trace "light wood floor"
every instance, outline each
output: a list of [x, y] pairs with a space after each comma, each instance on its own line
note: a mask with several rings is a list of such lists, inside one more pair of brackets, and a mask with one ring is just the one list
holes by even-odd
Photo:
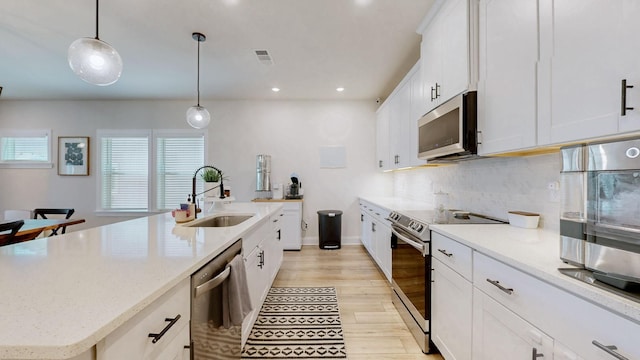
[[363, 246], [344, 246], [338, 250], [322, 250], [315, 246], [303, 246], [302, 251], [285, 251], [283, 263], [273, 285], [277, 287], [298, 287], [332, 286], [337, 289], [338, 299], [347, 352], [349, 360], [442, 360], [441, 356], [423, 354], [392, 303], [390, 285], [366, 251]]

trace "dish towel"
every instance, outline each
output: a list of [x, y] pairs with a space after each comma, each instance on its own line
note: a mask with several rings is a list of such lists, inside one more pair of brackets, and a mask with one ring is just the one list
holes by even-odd
[[230, 275], [223, 285], [223, 324], [225, 328], [229, 328], [233, 326], [241, 326], [244, 319], [252, 309], [244, 263], [242, 255], [238, 255], [226, 266], [230, 267]]

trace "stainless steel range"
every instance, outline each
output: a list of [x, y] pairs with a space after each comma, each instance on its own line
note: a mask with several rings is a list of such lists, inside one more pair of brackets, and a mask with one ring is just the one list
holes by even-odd
[[[431, 279], [431, 233], [429, 225], [436, 214], [432, 211], [403, 211], [402, 213], [392, 212], [389, 216], [392, 226], [391, 246], [392, 250], [392, 277], [393, 303], [424, 353], [431, 353], [435, 349], [430, 341]], [[448, 224], [485, 224], [505, 223], [503, 221], [467, 212], [450, 210], [444, 222]]]

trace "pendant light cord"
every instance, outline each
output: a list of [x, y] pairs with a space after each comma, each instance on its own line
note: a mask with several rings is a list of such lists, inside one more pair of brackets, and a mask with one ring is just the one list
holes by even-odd
[[99, 11], [99, 0], [96, 0], [96, 35], [95, 39], [99, 40], [99, 20], [99, 15], [98, 17]]
[[199, 78], [200, 58], [200, 37], [198, 37], [197, 44], [198, 42], [197, 51], [197, 97], [197, 104], [198, 108], [200, 106], [199, 102], [200, 96], [200, 83]]

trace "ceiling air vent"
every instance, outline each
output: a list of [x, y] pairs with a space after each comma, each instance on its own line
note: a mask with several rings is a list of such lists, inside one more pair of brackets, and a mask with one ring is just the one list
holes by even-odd
[[269, 54], [267, 50], [255, 50], [255, 53], [258, 59], [262, 64], [267, 65], [273, 65], [273, 60], [271, 56]]

